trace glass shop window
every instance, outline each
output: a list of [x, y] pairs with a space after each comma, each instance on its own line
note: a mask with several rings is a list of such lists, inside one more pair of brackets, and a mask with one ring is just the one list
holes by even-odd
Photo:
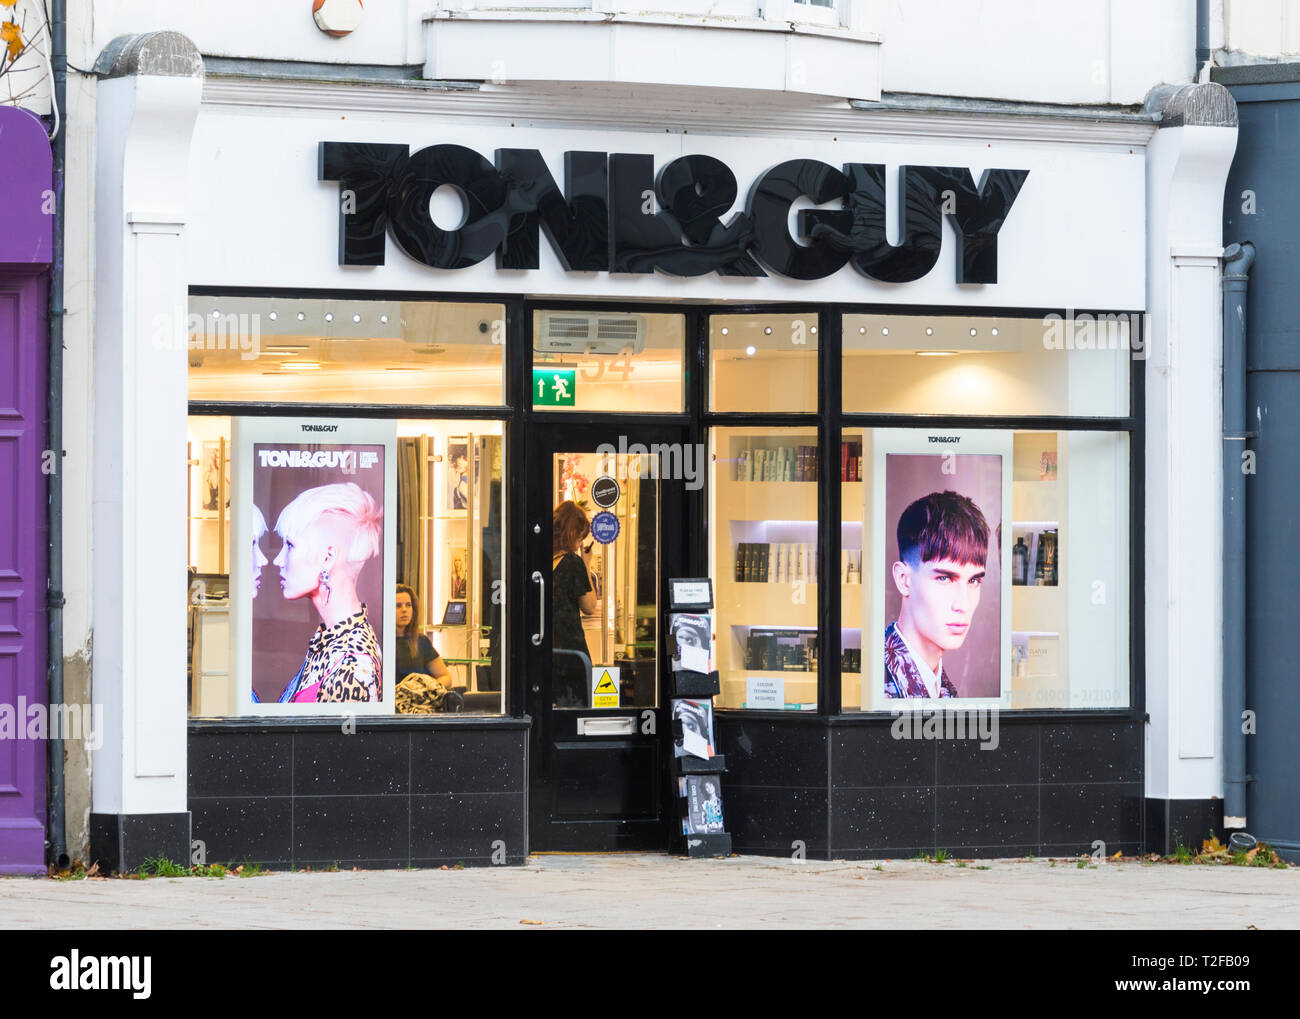
[[1131, 362], [1144, 356], [1140, 316], [1076, 314], [1032, 318], [850, 314], [843, 316], [843, 411], [850, 413], [887, 413], [927, 415], [1051, 415], [1120, 417], [1128, 415]]
[[1019, 709], [1128, 707], [1130, 633], [1129, 436], [1126, 432], [846, 428], [843, 433], [840, 473], [842, 500], [841, 577], [841, 687], [843, 710], [892, 710], [937, 696], [951, 698], [944, 707], [959, 707], [963, 701]]
[[199, 402], [497, 406], [504, 405], [505, 313], [503, 305], [424, 301], [217, 296], [191, 296], [189, 304], [189, 400]]
[[813, 427], [719, 427], [710, 430], [712, 473], [710, 480], [710, 553], [717, 621], [717, 661], [721, 686], [718, 707], [778, 710], [816, 710], [819, 651], [817, 563], [818, 525], [817, 479], [824, 468], [817, 458], [818, 431]]
[[190, 416], [188, 441], [188, 680], [190, 714], [197, 717], [307, 715], [503, 713], [505, 634], [503, 586], [505, 459], [501, 421], [295, 417]]
[[709, 329], [710, 376], [710, 410], [724, 412], [817, 412], [819, 323], [817, 314], [738, 314], [711, 315]]
[[681, 413], [684, 409], [685, 320], [683, 315], [589, 310], [537, 310], [533, 317], [532, 406], [537, 410], [627, 413]]

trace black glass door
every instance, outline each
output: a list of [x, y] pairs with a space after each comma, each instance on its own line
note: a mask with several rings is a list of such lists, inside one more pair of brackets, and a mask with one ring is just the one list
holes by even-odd
[[529, 715], [534, 719], [531, 759], [531, 845], [534, 850], [667, 850], [669, 842], [665, 667], [663, 619], [668, 577], [681, 575], [684, 480], [678, 476], [686, 432], [671, 428], [642, 428], [625, 419], [602, 425], [535, 422], [530, 435], [527, 475], [529, 513], [526, 522], [530, 603], [525, 685]]

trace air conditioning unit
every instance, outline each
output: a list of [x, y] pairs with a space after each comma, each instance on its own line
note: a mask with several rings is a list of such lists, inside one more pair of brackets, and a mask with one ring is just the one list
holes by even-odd
[[636, 355], [644, 351], [646, 334], [646, 320], [644, 316], [630, 313], [555, 311], [542, 311], [539, 316], [538, 326], [534, 341], [535, 352], [554, 353], [616, 355], [626, 352]]

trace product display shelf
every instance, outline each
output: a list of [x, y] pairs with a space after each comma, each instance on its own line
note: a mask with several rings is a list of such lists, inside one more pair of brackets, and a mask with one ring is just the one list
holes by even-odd
[[[721, 775], [727, 771], [725, 756], [715, 753], [707, 759], [690, 755], [677, 756], [676, 749], [683, 739], [683, 721], [674, 716], [671, 723], [671, 736], [673, 740], [671, 780], [676, 811], [686, 856], [693, 858], [725, 857], [732, 853], [732, 840], [729, 831], [689, 832], [691, 794], [702, 795], [700, 790], [712, 782], [720, 808], [722, 800]], [[717, 737], [712, 702], [721, 689], [718, 671], [706, 673], [674, 668], [669, 661], [673, 699], [709, 700], [710, 745], [716, 749]], [[670, 617], [673, 611], [694, 611], [698, 610], [675, 609], [665, 613], [665, 633], [671, 632]], [[711, 623], [716, 627], [715, 599], [705, 611], [711, 618]], [[719, 641], [713, 636], [714, 648]], [[725, 825], [725, 810], [721, 819]]]
[[[672, 773], [673, 792], [676, 798], [678, 819], [684, 830], [690, 811], [688, 793], [683, 787], [688, 782], [701, 784], [710, 780], [716, 782], [717, 799], [722, 800], [721, 775], [727, 771], [725, 757], [719, 753], [708, 759], [691, 756], [678, 756], [674, 753]], [[695, 858], [727, 856], [731, 853], [731, 835], [727, 832], [692, 832], [682, 831], [687, 856]], [[673, 672], [675, 697], [691, 697], [695, 699], [711, 699], [720, 691], [717, 671], [707, 675], [683, 671]], [[683, 738], [683, 724], [678, 718], [672, 721], [672, 736], [675, 744]], [[716, 746], [716, 728], [711, 738]]]

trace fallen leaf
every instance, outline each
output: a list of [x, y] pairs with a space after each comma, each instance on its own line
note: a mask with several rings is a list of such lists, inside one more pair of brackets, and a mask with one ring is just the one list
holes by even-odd
[[521, 919], [520, 922], [521, 925], [543, 925], [545, 921], [530, 919]]
[[0, 25], [0, 40], [7, 44], [10, 60], [15, 60], [21, 53], [25, 45], [22, 37], [20, 28], [16, 22], [8, 21]]

